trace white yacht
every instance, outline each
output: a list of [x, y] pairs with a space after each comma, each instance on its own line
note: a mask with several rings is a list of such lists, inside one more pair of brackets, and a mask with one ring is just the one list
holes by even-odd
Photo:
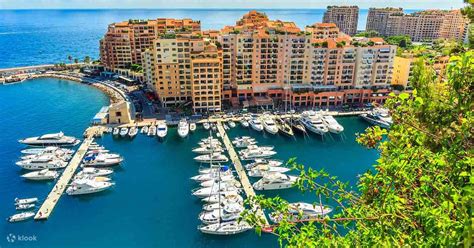
[[91, 167], [85, 167], [77, 174], [79, 175], [83, 175], [100, 176], [107, 176], [112, 174], [113, 172], [113, 170], [107, 169], [99, 169]]
[[370, 112], [366, 114], [361, 114], [360, 117], [371, 124], [374, 125], [380, 126], [380, 127], [388, 129], [393, 123], [393, 121], [389, 114], [389, 113], [387, 109], [379, 108], [375, 108]]
[[303, 112], [303, 117], [301, 118], [301, 122], [306, 128], [312, 132], [317, 134], [322, 135], [326, 134], [328, 132], [328, 128], [326, 126], [323, 122], [321, 116], [317, 114], [312, 111], [306, 111], [308, 112]]
[[189, 133], [189, 126], [186, 120], [185, 119], [181, 119], [178, 124], [178, 130], [177, 128], [178, 134], [181, 138], [185, 138]]
[[22, 150], [21, 153], [26, 154], [31, 154], [29, 155], [38, 154], [66, 154], [71, 155], [74, 151], [70, 149], [62, 148], [55, 146], [47, 146], [49, 147], [41, 148], [31, 148]]
[[130, 138], [134, 138], [138, 133], [138, 128], [136, 126], [132, 126], [129, 130], [128, 134]]
[[274, 120], [273, 121], [273, 117], [269, 115], [266, 115], [262, 117], [262, 121], [265, 131], [271, 134], [277, 134], [278, 132], [278, 128]]
[[191, 177], [192, 180], [203, 182], [203, 181], [207, 181], [217, 179], [221, 179], [229, 176], [233, 178], [232, 171], [228, 170], [229, 171], [221, 172], [213, 172], [205, 174], [202, 174]]
[[236, 208], [236, 211], [232, 212], [227, 212], [226, 210], [222, 209], [218, 209], [210, 211], [206, 211], [202, 212], [199, 216], [199, 219], [205, 224], [213, 224], [221, 222], [237, 220], [240, 216], [240, 215], [243, 211], [243, 207], [241, 208]]
[[222, 172], [222, 173], [230, 170], [231, 169], [227, 166], [218, 164], [215, 165], [213, 164], [212, 163], [210, 167], [206, 167], [204, 166], [199, 168], [199, 174], [204, 174], [217, 173]]
[[156, 127], [155, 125], [151, 125], [148, 129], [148, 131], [147, 135], [150, 136], [155, 136], [156, 134]]
[[197, 228], [202, 232], [207, 234], [222, 235], [232, 235], [244, 232], [248, 230], [253, 229], [252, 228], [249, 224], [244, 221], [230, 221], [228, 222], [221, 222], [213, 224], [200, 226]]
[[256, 150], [271, 151], [275, 148], [272, 146], [262, 146], [254, 145], [251, 145], [247, 146], [247, 148], [240, 151], [239, 152], [240, 156], [241, 155], [245, 153], [248, 153], [254, 150]]
[[148, 132], [148, 126], [143, 126], [140, 132], [143, 134], [147, 134]]
[[45, 180], [51, 180], [56, 179], [59, 175], [60, 174], [56, 171], [51, 170], [47, 169], [42, 169], [44, 170], [30, 172], [22, 175], [21, 177], [22, 177], [29, 180], [38, 180], [36, 181]]
[[261, 122], [258, 117], [259, 116], [254, 116], [250, 119], [249, 123], [250, 127], [256, 131], [262, 131], [264, 128]]
[[228, 159], [224, 154], [220, 153], [213, 153], [211, 154], [206, 154], [198, 156], [194, 158], [195, 161], [203, 163], [222, 162], [228, 162]]
[[38, 200], [39, 199], [35, 197], [33, 198], [25, 198], [21, 199], [19, 198], [15, 198], [15, 205], [25, 204], [29, 204], [36, 203]]
[[35, 159], [22, 160], [15, 163], [17, 165], [24, 169], [29, 170], [33, 170], [54, 169], [61, 169], [67, 166], [67, 162], [57, 159], [53, 159], [49, 156], [42, 156]]
[[200, 185], [202, 187], [213, 187], [214, 185], [218, 185], [218, 184], [226, 186], [230, 186], [239, 187], [240, 189], [241, 185], [240, 182], [236, 180], [233, 176], [225, 176], [227, 177], [222, 177], [201, 182]]
[[160, 138], [165, 138], [167, 134], [168, 130], [167, 126], [165, 122], [160, 122], [157, 126], [157, 136]]
[[207, 130], [211, 129], [210, 128], [210, 123], [209, 122], [205, 122], [202, 124], [204, 129]]
[[265, 190], [284, 189], [288, 188], [293, 187], [295, 182], [297, 181], [298, 177], [294, 176], [292, 176], [280, 173], [268, 173], [263, 176], [263, 178], [253, 184], [254, 189], [259, 190]]
[[342, 125], [340, 125], [334, 117], [330, 115], [322, 115], [322, 119], [323, 123], [327, 126], [329, 132], [336, 134], [342, 133], [344, 129]]
[[221, 193], [226, 193], [239, 192], [239, 188], [232, 186], [223, 185], [223, 186], [216, 185], [216, 186], [211, 187], [201, 188], [194, 190], [193, 189], [192, 195], [201, 198], [207, 197], [213, 195], [217, 195]]
[[278, 160], [268, 159], [255, 159], [253, 163], [247, 164], [245, 166], [246, 169], [249, 170], [250, 170], [255, 167], [261, 165], [266, 165], [275, 167], [279, 167], [279, 166], [283, 165], [283, 162]]
[[117, 165], [123, 161], [123, 157], [109, 157], [105, 154], [97, 154], [99, 155], [94, 155], [86, 157], [83, 160], [83, 165], [86, 166], [91, 166], [104, 167]]
[[63, 132], [58, 132], [60, 133], [46, 134], [41, 136], [26, 138], [18, 141], [21, 143], [24, 144], [31, 146], [74, 146], [81, 142], [80, 141], [80, 140], [74, 137], [70, 136], [65, 136]]
[[239, 152], [242, 160], [250, 160], [258, 158], [267, 158], [272, 156], [276, 154], [276, 152], [271, 150], [253, 149], [252, 150], [248, 150], [243, 152]]
[[199, 154], [205, 154], [216, 153], [220, 153], [224, 151], [222, 147], [218, 146], [219, 147], [205, 146], [199, 146], [201, 147], [194, 148], [192, 151]]
[[230, 120], [227, 122], [227, 123], [230, 128], [232, 128], [236, 127], [236, 125], [234, 121]]
[[265, 174], [270, 173], [284, 173], [290, 171], [290, 169], [285, 167], [270, 166], [267, 164], [260, 164], [262, 165], [258, 165], [248, 171], [248, 175], [251, 177], [263, 177]]
[[124, 128], [121, 128], [119, 133], [121, 137], [126, 137], [124, 136], [128, 135], [129, 129], [126, 127], [122, 127]]
[[103, 191], [113, 186], [114, 184], [115, 183], [107, 182], [100, 182], [87, 179], [79, 179], [81, 180], [77, 180], [73, 181], [72, 185], [70, 186], [66, 189], [66, 193], [69, 195], [76, 195], [89, 194]]
[[[295, 203], [290, 203], [288, 209], [289, 215], [290, 213], [289, 221], [295, 221], [308, 220], [310, 219], [324, 216], [332, 212], [334, 210], [330, 206], [318, 205], [314, 205], [309, 203], [301, 202]], [[281, 221], [282, 215], [278, 213], [270, 213], [270, 218], [273, 222], [277, 223]]]
[[48, 157], [53, 160], [53, 159], [56, 160], [68, 161], [71, 159], [71, 155], [67, 154], [51, 153], [50, 154], [46, 153], [44, 154], [33, 154], [22, 156], [19, 158], [22, 160], [35, 160], [41, 157]]
[[242, 117], [239, 121], [242, 126], [247, 128], [249, 127], [249, 123], [247, 119], [248, 118]]
[[35, 204], [19, 204], [15, 206], [15, 209], [18, 210], [27, 210], [35, 207]]
[[189, 126], [189, 130], [192, 132], [194, 132], [196, 129], [197, 128], [196, 123], [190, 123]]
[[17, 222], [26, 220], [34, 216], [36, 214], [33, 212], [24, 212], [20, 213], [10, 216], [8, 219], [9, 222]]
[[237, 201], [223, 200], [223, 198], [221, 195], [221, 200], [219, 204], [219, 202], [213, 203], [208, 203], [204, 205], [203, 206], [203, 210], [206, 211], [212, 211], [217, 209], [233, 207], [234, 208], [239, 208], [243, 207], [243, 202], [241, 201]]
[[116, 127], [114, 129], [113, 127], [113, 132], [111, 133], [115, 136], [119, 135], [120, 129]]
[[208, 203], [218, 203], [221, 201], [226, 201], [230, 202], [241, 203], [243, 202], [243, 199], [236, 190], [235, 192], [225, 192], [218, 194], [217, 194], [203, 198], [202, 201]]

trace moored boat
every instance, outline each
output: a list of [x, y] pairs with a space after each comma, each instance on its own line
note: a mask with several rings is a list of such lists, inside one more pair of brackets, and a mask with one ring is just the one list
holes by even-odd
[[43, 180], [52, 180], [56, 179], [59, 175], [60, 174], [56, 171], [51, 170], [47, 169], [42, 169], [44, 170], [30, 172], [22, 175], [21, 177], [22, 177], [29, 180], [34, 180], [38, 181]]
[[21, 213], [20, 213], [10, 216], [8, 219], [9, 222], [16, 222], [23, 221], [29, 219], [35, 215], [35, 213], [33, 212], [23, 212]]
[[188, 122], [184, 119], [181, 119], [178, 124], [178, 126], [177, 130], [178, 134], [181, 138], [185, 138], [189, 133], [189, 126]]
[[288, 188], [293, 187], [298, 178], [297, 176], [292, 176], [280, 173], [269, 173], [264, 175], [261, 179], [253, 184], [254, 189], [259, 190], [265, 190], [284, 189]]
[[74, 146], [81, 142], [80, 141], [80, 140], [74, 137], [70, 136], [65, 136], [63, 132], [47, 134], [41, 136], [31, 137], [19, 140], [20, 143], [31, 146]]

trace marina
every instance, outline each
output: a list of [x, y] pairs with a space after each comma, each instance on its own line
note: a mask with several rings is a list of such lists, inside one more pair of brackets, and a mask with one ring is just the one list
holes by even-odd
[[[1, 208], [6, 217], [14, 212], [10, 201], [16, 197], [38, 197], [40, 205], [54, 186], [54, 182], [42, 183], [30, 183], [19, 177], [18, 168], [9, 162], [18, 158], [21, 145], [16, 139], [47, 133], [56, 130], [63, 130], [65, 134], [81, 138], [83, 134], [103, 136], [95, 139], [102, 146], [123, 156], [125, 166], [114, 170], [115, 190], [102, 192], [91, 195], [61, 197], [48, 221], [40, 228], [35, 228], [38, 224], [33, 221], [23, 221], [17, 224], [4, 223], [6, 229], [14, 232], [25, 226], [31, 226], [40, 238], [38, 246], [43, 247], [53, 244], [74, 246], [75, 239], [58, 239], [48, 234], [54, 230], [60, 236], [72, 231], [81, 229], [83, 234], [93, 237], [98, 230], [94, 228], [86, 228], [94, 225], [109, 228], [126, 222], [131, 232], [139, 233], [140, 244], [147, 246], [158, 243], [168, 246], [195, 246], [196, 242], [212, 242], [211, 247], [219, 247], [225, 244], [229, 247], [241, 247], [241, 244], [250, 242], [255, 245], [268, 246], [276, 242], [271, 235], [258, 236], [251, 230], [244, 233], [223, 239], [203, 234], [195, 228], [202, 223], [196, 218], [202, 210], [202, 203], [189, 194], [190, 190], [197, 186], [188, 179], [196, 174], [197, 168], [190, 163], [195, 155], [191, 151], [201, 139], [208, 136], [203, 127], [202, 123], [198, 121], [196, 131], [183, 138], [179, 137], [175, 124], [167, 122], [168, 133], [164, 139], [145, 135], [140, 132], [132, 139], [105, 133], [108, 128], [90, 129], [84, 132], [91, 117], [104, 103], [89, 106], [90, 111], [78, 114], [71, 102], [70, 109], [60, 111], [61, 115], [57, 117], [58, 108], [49, 104], [57, 94], [54, 90], [55, 83], [49, 83], [52, 95], [44, 94], [45, 99], [36, 99], [44, 102], [48, 109], [39, 110], [49, 121], [51, 125], [41, 125], [42, 119], [27, 118], [32, 121], [25, 123], [7, 119], [11, 126], [20, 126], [21, 130], [7, 130], [6, 136], [10, 142], [6, 148], [7, 154], [2, 164], [0, 177], [9, 175], [9, 179], [5, 179], [0, 191], [8, 201], [2, 201]], [[344, 117], [336, 119], [345, 127], [343, 133], [347, 136], [343, 141], [334, 134], [334, 139], [321, 139], [315, 135], [304, 136], [296, 133], [293, 139], [281, 134], [274, 135], [263, 132], [256, 132], [251, 127], [242, 127], [237, 117], [232, 117], [237, 126], [225, 131], [229, 140], [242, 136], [254, 137], [259, 146], [273, 146], [278, 153], [278, 159], [284, 161], [292, 157], [297, 157], [299, 162], [314, 168], [324, 168], [346, 180], [355, 182], [357, 174], [364, 172], [375, 159], [377, 154], [366, 150], [355, 143], [355, 133], [361, 132], [367, 127], [367, 123], [357, 117]], [[311, 202], [312, 196], [303, 195], [294, 189], [273, 191], [261, 191], [262, 195], [273, 196], [278, 195], [292, 202], [304, 201]], [[120, 237], [107, 233], [103, 233], [104, 237], [109, 239], [108, 244], [131, 245], [129, 232], [120, 232]], [[6, 91], [42, 86], [42, 80], [9, 86]], [[159, 121], [146, 119], [142, 122], [117, 126], [129, 128], [136, 125], [141, 130], [143, 126], [158, 125]], [[32, 107], [27, 103], [20, 102], [21, 106], [8, 106], [0, 111], [12, 109], [20, 111], [22, 107]], [[85, 88], [79, 84], [62, 82], [63, 86], [72, 87], [75, 91]], [[67, 231], [57, 227], [74, 220], [74, 227]], [[83, 243], [93, 248], [102, 242], [92, 239]], [[176, 228], [187, 234], [185, 238], [175, 232]], [[133, 222], [123, 216], [123, 211], [133, 218]], [[319, 155], [317, 161], [308, 152]], [[85, 87], [89, 91], [101, 93], [92, 88]], [[123, 199], [137, 199], [125, 203]], [[109, 209], [98, 213], [97, 209]], [[210, 120], [214, 124], [219, 118]], [[78, 217], [71, 219], [71, 213]], [[250, 183], [256, 180], [249, 178]], [[33, 88], [28, 92], [36, 92]], [[74, 113], [77, 117], [67, 114]], [[65, 123], [64, 119], [72, 120]], [[145, 188], [154, 189], [144, 191]], [[34, 127], [37, 131], [31, 132]], [[84, 92], [86, 99], [88, 93]]]

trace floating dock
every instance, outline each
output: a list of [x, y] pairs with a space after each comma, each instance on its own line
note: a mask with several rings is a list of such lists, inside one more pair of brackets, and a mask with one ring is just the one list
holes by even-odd
[[72, 158], [59, 179], [48, 196], [45, 200], [36, 214], [34, 218], [36, 220], [43, 220], [48, 219], [52, 212], [59, 199], [63, 194], [70, 181], [74, 175], [83, 158], [94, 139], [94, 134], [99, 130], [94, 130], [95, 126], [87, 129], [90, 131], [86, 132], [88, 136], [84, 140]]
[[[223, 141], [225, 146], [232, 161], [236, 171], [240, 179], [243, 188], [245, 193], [246, 193], [247, 197], [251, 197], [256, 196], [256, 194], [247, 176], [245, 169], [244, 169], [240, 160], [234, 148], [232, 143], [226, 133], [223, 126], [221, 121], [217, 121], [217, 128]], [[268, 227], [269, 223], [264, 213], [260, 207], [257, 209], [257, 214], [265, 221], [265, 225]]]

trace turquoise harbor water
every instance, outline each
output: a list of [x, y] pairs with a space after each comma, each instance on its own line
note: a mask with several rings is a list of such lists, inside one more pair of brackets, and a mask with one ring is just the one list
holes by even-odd
[[[125, 161], [120, 168], [116, 168], [113, 177], [116, 184], [111, 190], [90, 196], [72, 197], [65, 195], [61, 198], [49, 220], [42, 222], [29, 221], [11, 224], [0, 220], [0, 247], [275, 247], [279, 245], [273, 235], [259, 236], [251, 231], [236, 236], [218, 237], [201, 234], [196, 228], [199, 223], [197, 218], [202, 206], [199, 200], [191, 196], [191, 190], [197, 186], [189, 178], [197, 173], [199, 165], [193, 161], [194, 154], [190, 151], [200, 139], [206, 136], [206, 132], [199, 130], [185, 139], [178, 138], [175, 128], [170, 128], [168, 137], [162, 142], [139, 134], [134, 140], [124, 139], [115, 139], [109, 135], [96, 141], [107, 148], [124, 156]], [[55, 184], [26, 182], [19, 177], [23, 172], [14, 163], [18, 158], [22, 145], [16, 141], [20, 138], [63, 130], [66, 134], [80, 137], [92, 117], [109, 100], [101, 92], [92, 87], [72, 82], [53, 79], [39, 79], [18, 84], [0, 87], [0, 115], [2, 119], [0, 126], [0, 219], [4, 219], [15, 212], [13, 202], [14, 197], [38, 197], [43, 200]], [[317, 169], [324, 168], [345, 181], [356, 182], [358, 175], [369, 169], [377, 157], [377, 153], [365, 149], [355, 143], [355, 133], [362, 131], [368, 126], [356, 117], [338, 119], [345, 128], [344, 139], [330, 135], [324, 140], [314, 136], [303, 138], [299, 136], [295, 139], [259, 133], [238, 126], [228, 132], [229, 136], [250, 135], [256, 138], [261, 145], [274, 145], [278, 154], [276, 158], [285, 160], [291, 157], [297, 157], [299, 162]], [[314, 201], [313, 195], [303, 195], [295, 189], [283, 190], [265, 194], [270, 195], [279, 195], [291, 201]], [[9, 234], [36, 237], [36, 241], [22, 241], [8, 242], [6, 238]]]
[[[177, 18], [189, 18], [201, 20], [202, 29], [220, 29], [226, 25], [232, 25], [246, 13], [249, 9], [147, 9], [141, 10], [136, 10], [0, 10], [0, 52], [1, 56], [0, 63], [0, 68], [67, 62], [67, 55], [82, 59], [87, 55], [97, 59], [99, 55], [99, 41], [106, 31], [109, 23], [131, 19], [152, 19], [160, 17]], [[265, 9], [258, 11], [263, 11], [272, 19], [278, 19], [288, 21], [293, 21], [301, 28], [322, 20], [325, 9], [293, 9], [289, 10], [279, 9]], [[368, 9], [360, 9], [358, 29], [363, 30], [366, 22]], [[414, 10], [406, 10], [407, 13]]]

